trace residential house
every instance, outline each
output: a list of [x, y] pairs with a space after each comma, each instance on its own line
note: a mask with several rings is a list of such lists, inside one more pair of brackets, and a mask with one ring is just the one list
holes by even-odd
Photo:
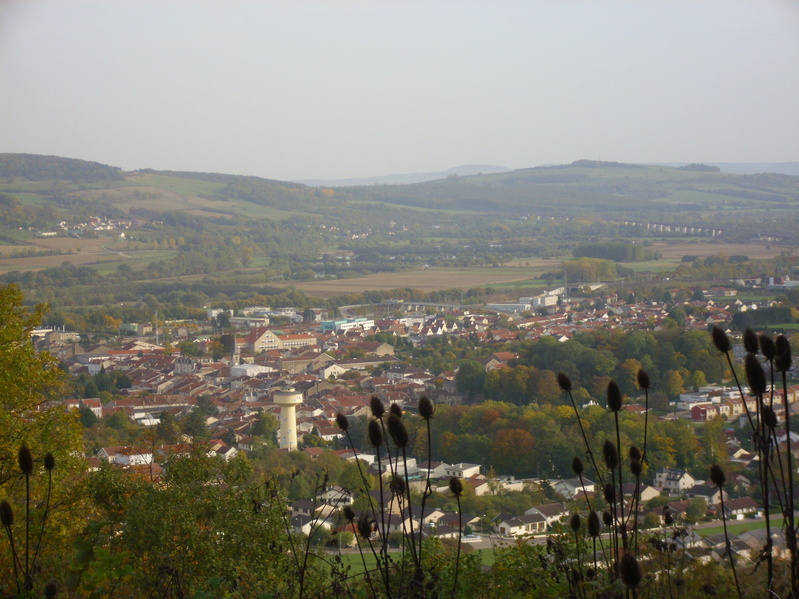
[[447, 476], [447, 468], [451, 467], [450, 465], [440, 461], [433, 460], [429, 461], [426, 461], [419, 463], [418, 467], [421, 474], [427, 477], [429, 469], [429, 476], [431, 480], [434, 479], [443, 478]]
[[651, 486], [644, 484], [636, 485], [638, 484], [630, 482], [622, 484], [622, 491], [625, 497], [628, 501], [633, 499], [637, 489], [638, 500], [639, 504], [643, 504], [660, 495], [660, 491]]
[[450, 477], [455, 477], [463, 479], [478, 476], [481, 468], [479, 464], [460, 463], [445, 467], [445, 476]]
[[573, 478], [569, 479], [556, 481], [552, 486], [555, 492], [559, 495], [567, 499], [571, 499], [582, 493], [593, 493], [595, 490], [595, 483], [587, 478]]
[[747, 515], [759, 512], [761, 509], [755, 500], [750, 497], [740, 497], [742, 498], [730, 499], [725, 499], [724, 504], [724, 510], [727, 519], [738, 520], [744, 519]]
[[524, 514], [534, 514], [536, 513], [544, 517], [548, 527], [562, 520], [568, 513], [568, 512], [564, 504], [558, 503], [550, 503], [552, 504], [547, 504], [536, 506], [527, 510]]
[[539, 534], [546, 532], [547, 526], [547, 521], [545, 517], [538, 513], [533, 513], [517, 516], [513, 516], [506, 514], [500, 514], [495, 520], [495, 529], [500, 535], [507, 536], [521, 536]]
[[718, 487], [702, 484], [696, 484], [686, 491], [688, 497], [692, 499], [700, 498], [705, 500], [708, 506], [716, 504], [721, 501], [722, 493]]
[[656, 473], [653, 486], [662, 493], [681, 495], [679, 494], [695, 485], [696, 479], [685, 470], [666, 468], [662, 468]]

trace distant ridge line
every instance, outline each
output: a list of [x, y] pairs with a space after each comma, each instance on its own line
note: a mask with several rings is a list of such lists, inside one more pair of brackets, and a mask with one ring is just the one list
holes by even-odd
[[466, 176], [484, 174], [491, 174], [507, 172], [514, 170], [503, 166], [491, 165], [464, 165], [441, 171], [436, 171], [416, 173], [392, 174], [372, 177], [358, 178], [326, 179], [293, 179], [292, 182], [317, 187], [321, 186], [338, 187], [380, 185], [392, 185], [420, 183], [443, 179], [453, 176]]

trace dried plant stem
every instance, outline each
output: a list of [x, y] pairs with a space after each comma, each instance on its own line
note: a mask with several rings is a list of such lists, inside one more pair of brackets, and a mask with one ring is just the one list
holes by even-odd
[[44, 533], [46, 522], [49, 514], [50, 502], [52, 487], [52, 472], [48, 468], [48, 485], [42, 522], [32, 562], [32, 568], [34, 568], [38, 558]]
[[645, 390], [645, 401], [644, 424], [644, 434], [642, 451], [641, 464], [648, 464], [647, 451], [648, 420], [649, 408], [649, 391], [648, 386]]
[[[614, 512], [614, 518], [618, 517], [620, 526], [620, 534], [622, 538], [623, 546], [626, 553], [627, 549], [627, 540], [626, 527], [624, 515], [624, 500], [622, 475], [623, 469], [623, 460], [619, 459], [618, 466], [618, 483], [619, 495], [617, 501], [619, 513], [618, 515]], [[622, 455], [621, 451], [620, 432], [618, 410], [614, 414], [616, 438], [616, 449], [620, 456]]]
[[24, 589], [28, 591], [32, 590], [32, 581], [30, 563], [30, 505], [31, 501], [30, 492], [30, 476], [28, 472], [25, 472], [26, 502], [25, 500], [26, 510], [25, 535], [25, 561], [24, 584]]
[[462, 513], [460, 501], [460, 495], [456, 493], [456, 498], [458, 510], [459, 527], [458, 534], [458, 539], [456, 555], [455, 570], [452, 593], [452, 598], [455, 599], [457, 596], [459, 569], [460, 554], [461, 550], [462, 530]]
[[601, 474], [601, 471], [598, 467], [596, 461], [586, 434], [578, 411], [571, 390], [568, 390], [567, 393], [575, 415], [586, 450], [586, 454], [594, 469], [597, 475], [598, 481], [603, 487], [604, 485]]
[[415, 534], [413, 528], [413, 521], [411, 499], [411, 490], [407, 478], [408, 474], [407, 465], [407, 456], [405, 446], [402, 449], [403, 464], [405, 477], [405, 487], [407, 498], [407, 509], [410, 525], [410, 531], [409, 538], [410, 542], [411, 554], [417, 573], [421, 572], [421, 565], [415, 543]]
[[760, 455], [760, 462], [759, 466], [764, 508], [764, 516], [766, 527], [766, 544], [764, 548], [764, 552], [767, 566], [767, 590], [772, 591], [774, 582], [773, 547], [773, 541], [771, 535], [771, 517], [769, 484], [770, 462], [770, 444], [766, 432], [767, 428], [762, 414], [764, 405], [763, 395], [759, 392], [756, 397], [759, 414], [758, 423], [758, 428], [760, 438], [758, 452]]
[[753, 431], [757, 431], [757, 427], [756, 427], [750, 411], [746, 402], [742, 387], [733, 364], [731, 356], [729, 352], [724, 352], [731, 372], [733, 376], [747, 416], [750, 426]]
[[736, 564], [735, 563], [731, 548], [731, 542], [728, 535], [726, 515], [724, 505], [724, 491], [723, 486], [719, 486], [720, 494], [720, 501], [723, 525], [724, 531], [726, 552], [729, 558], [734, 578], [736, 589], [739, 599], [742, 599], [742, 594], [737, 574]]
[[795, 596], [799, 590], [797, 587], [797, 578], [799, 575], [799, 556], [797, 552], [797, 539], [795, 521], [794, 487], [792, 445], [790, 425], [790, 408], [787, 393], [787, 374], [784, 369], [782, 373], [783, 403], [785, 411], [786, 450], [788, 482], [788, 496], [787, 505], [788, 505], [786, 517], [788, 522], [786, 539], [791, 557], [791, 586], [792, 592]]
[[22, 567], [17, 553], [12, 530], [10, 525], [4, 527], [8, 536], [12, 554], [12, 559], [14, 575], [18, 595], [21, 591], [19, 581], [19, 571]]
[[427, 471], [425, 488], [422, 495], [420, 510], [419, 535], [418, 558], [418, 563], [421, 564], [423, 559], [423, 544], [424, 522], [424, 514], [426, 502], [428, 498], [432, 493], [431, 478], [432, 440], [430, 419], [426, 418], [427, 442], [427, 460], [428, 466]]
[[[357, 531], [353, 530], [354, 534], [364, 570], [365, 577], [371, 591], [373, 597], [377, 597], [377, 593], [374, 587], [370, 571], [367, 567], [363, 550], [360, 540], [358, 536]], [[381, 573], [382, 577], [382, 570], [378, 569]], [[349, 527], [354, 528], [352, 525]]]
[[[364, 491], [368, 496], [368, 481], [362, 469], [361, 462], [358, 456], [358, 452], [351, 438], [349, 431], [345, 429], [346, 436], [352, 450], [358, 470], [360, 478], [364, 485]], [[373, 517], [377, 521], [376, 512], [373, 505], [370, 500], [369, 504], [372, 511]]]

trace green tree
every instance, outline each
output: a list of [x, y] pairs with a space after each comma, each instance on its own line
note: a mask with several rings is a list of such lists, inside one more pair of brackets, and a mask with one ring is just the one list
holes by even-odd
[[203, 415], [208, 416], [212, 416], [217, 414], [218, 410], [217, 406], [213, 403], [213, 399], [208, 395], [202, 395], [197, 398], [196, 409], [200, 411]]
[[177, 347], [180, 351], [183, 356], [192, 357], [198, 357], [202, 355], [202, 351], [200, 347], [195, 343], [191, 341], [184, 341], [177, 344]]
[[80, 421], [84, 428], [91, 428], [97, 423], [98, 419], [92, 409], [86, 406], [82, 406], [79, 411], [80, 417]]
[[690, 522], [695, 523], [705, 519], [707, 512], [707, 504], [705, 499], [701, 498], [690, 499], [686, 508], [685, 519]]
[[482, 394], [486, 375], [484, 366], [475, 360], [467, 360], [462, 363], [459, 368], [456, 377], [456, 390], [465, 396], [468, 401], [473, 401]]
[[157, 437], [167, 444], [175, 444], [178, 438], [177, 431], [177, 422], [175, 418], [171, 413], [165, 411], [161, 413], [158, 425], [156, 427], [156, 433]]
[[[107, 537], [107, 548], [112, 555], [122, 556], [133, 568], [126, 583], [114, 590], [113, 596], [163, 596], [163, 571], [167, 569], [178, 580], [185, 596], [228, 596], [257, 597], [275, 593], [288, 597], [299, 597], [300, 572], [294, 558], [295, 549], [302, 547], [302, 539], [287, 531], [284, 499], [281, 489], [270, 483], [267, 487], [252, 483], [252, 466], [245, 457], [239, 456], [227, 463], [198, 450], [190, 456], [173, 458], [159, 485], [132, 484], [119, 472], [99, 472], [95, 479], [105, 478], [100, 487], [108, 497], [98, 497], [108, 508], [101, 514], [114, 528], [125, 532]], [[306, 583], [303, 596], [317, 594], [329, 583], [318, 564], [323, 562], [312, 557], [302, 574]]]
[[184, 419], [181, 425], [182, 432], [196, 439], [205, 439], [210, 435], [206, 424], [205, 417], [199, 409], [195, 408]]
[[225, 334], [220, 337], [219, 341], [222, 345], [224, 349], [226, 357], [233, 354], [235, 350], [236, 341], [235, 340], [235, 336], [231, 334]]
[[[31, 340], [31, 333], [40, 323], [46, 309], [42, 304], [30, 309], [23, 304], [23, 294], [16, 285], [0, 286], [0, 493], [17, 514], [14, 534], [25, 538], [26, 485], [20, 483], [17, 455], [21, 445], [27, 443], [33, 458], [33, 473], [30, 479], [31, 519], [36, 531], [44, 515], [39, 506], [47, 498], [48, 478], [44, 471], [43, 463], [46, 453], [53, 453], [56, 467], [52, 472], [53, 485], [47, 517], [48, 531], [33, 579], [38, 593], [41, 582], [67, 569], [67, 555], [71, 554], [70, 545], [85, 521], [78, 514], [87, 507], [80, 486], [85, 470], [83, 455], [81, 423], [77, 413], [65, 411], [63, 405], [54, 401], [65, 389], [65, 373], [58, 368], [56, 360], [47, 352], [37, 352]], [[0, 587], [15, 578], [10, 560], [3, 559], [0, 564]]]
[[263, 411], [258, 413], [256, 418], [252, 425], [250, 432], [251, 436], [256, 436], [263, 437], [265, 441], [266, 441], [273, 445], [275, 441], [275, 436], [279, 428], [279, 423], [276, 417], [270, 412], [265, 412]]
[[695, 370], [691, 377], [691, 386], [696, 390], [707, 385], [707, 380], [703, 371], [699, 370]]
[[677, 399], [683, 390], [684, 384], [683, 378], [679, 371], [675, 370], [671, 370], [666, 373], [666, 376], [663, 382], [663, 390], [670, 399]]

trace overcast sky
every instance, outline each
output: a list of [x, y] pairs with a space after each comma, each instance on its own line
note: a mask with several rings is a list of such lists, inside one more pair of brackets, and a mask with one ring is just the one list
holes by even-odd
[[129, 170], [143, 168], [222, 172], [285, 179], [361, 177], [440, 170], [463, 164], [489, 164], [520, 168], [587, 158], [631, 162], [799, 162], [799, 3], [795, 0], [639, 0], [465, 1], [234, 1], [0, 0], [0, 151], [50, 154], [99, 161]]

